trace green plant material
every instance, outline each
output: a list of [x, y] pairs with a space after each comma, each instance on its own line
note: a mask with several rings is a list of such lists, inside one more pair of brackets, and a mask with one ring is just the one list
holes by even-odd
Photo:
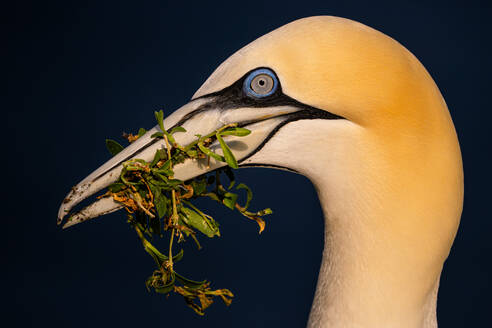
[[223, 156], [220, 155], [214, 152], [208, 148], [204, 146], [203, 141], [201, 141], [197, 143], [199, 150], [205, 155], [213, 158], [217, 160], [217, 161], [224, 162], [226, 161]]
[[243, 128], [235, 127], [231, 127], [224, 130], [220, 133], [223, 136], [230, 135], [234, 136], [238, 136], [240, 137], [249, 135], [251, 132], [250, 130]]
[[225, 192], [223, 197], [222, 202], [224, 205], [232, 210], [234, 210], [236, 205], [236, 203], [238, 196], [237, 194], [229, 192]]
[[124, 149], [124, 148], [122, 145], [115, 141], [111, 139], [106, 139], [106, 146], [111, 155], [114, 156]]
[[222, 150], [224, 154], [224, 159], [225, 161], [231, 168], [236, 169], [238, 168], [238, 164], [232, 152], [221, 136], [221, 134], [217, 133], [216, 136], [217, 140], [218, 140]]
[[[235, 296], [227, 289], [212, 290], [208, 288], [209, 284], [208, 282], [197, 288], [194, 288], [186, 286], [180, 287], [175, 286], [174, 290], [185, 298], [186, 303], [199, 315], [204, 315], [204, 310], [208, 308], [213, 302], [212, 297], [217, 296], [221, 297], [226, 305], [230, 305], [232, 301], [231, 298]], [[195, 302], [198, 301], [199, 303]]]
[[186, 207], [182, 207], [180, 211], [182, 215], [180, 217], [182, 220], [188, 227], [197, 229], [198, 230], [210, 238], [216, 236], [220, 236], [220, 232], [218, 228], [218, 224], [210, 217]]
[[238, 210], [242, 211], [246, 211], [248, 208], [250, 204], [253, 197], [253, 194], [251, 190], [248, 186], [243, 183], [241, 183], [235, 188], [238, 190], [242, 189], [246, 190], [247, 194], [247, 197], [246, 204]]
[[[164, 139], [167, 148], [157, 150], [151, 163], [141, 159], [132, 159], [125, 162], [118, 181], [109, 186], [106, 195], [123, 205], [128, 213], [128, 222], [136, 232], [145, 250], [155, 261], [157, 268], [145, 283], [147, 289], [163, 294], [174, 292], [183, 296], [186, 302], [197, 314], [201, 315], [213, 303], [213, 297], [220, 297], [226, 305], [230, 305], [233, 294], [227, 289], [211, 290], [209, 280], [197, 281], [186, 278], [176, 272], [174, 266], [184, 257], [183, 249], [173, 256], [173, 245], [176, 237], [178, 243], [183, 242], [189, 237], [193, 238], [199, 250], [201, 247], [197, 235], [202, 234], [210, 238], [221, 236], [218, 222], [193, 204], [193, 200], [204, 197], [217, 201], [232, 210], [236, 210], [242, 215], [257, 222], [261, 233], [266, 225], [262, 217], [272, 213], [270, 209], [254, 212], [248, 211], [253, 195], [251, 189], [241, 182], [234, 190], [246, 190], [246, 200], [243, 207], [238, 204], [239, 195], [233, 191], [235, 180], [232, 170], [239, 167], [232, 151], [224, 140], [223, 136], [243, 137], [251, 132], [247, 129], [237, 127], [237, 124], [229, 124], [204, 136], [197, 135], [197, 139], [184, 147], [176, 143], [173, 134], [187, 132], [184, 128], [178, 126], [168, 132], [163, 125], [164, 115], [161, 109], [155, 116], [161, 131], [155, 133], [150, 137]], [[228, 165], [211, 175], [199, 177], [186, 182], [173, 178], [173, 166], [189, 159], [197, 159], [211, 157]], [[169, 232], [169, 246], [167, 252], [160, 252], [147, 238], [162, 237]], [[124, 148], [118, 142], [107, 139], [106, 144], [108, 149], [113, 156]], [[123, 135], [129, 142], [133, 142], [148, 131], [140, 129], [137, 135]], [[218, 141], [224, 155], [217, 154], [209, 147], [214, 141]], [[223, 174], [228, 178], [230, 186], [226, 187], [220, 182]]]
[[186, 132], [186, 129], [182, 128], [184, 127], [178, 126], [176, 128], [175, 126], [172, 130], [171, 128], [170, 134], [172, 135], [177, 132]]
[[138, 137], [141, 137], [142, 136], [147, 132], [146, 129], [142, 128], [141, 127], [138, 131]]

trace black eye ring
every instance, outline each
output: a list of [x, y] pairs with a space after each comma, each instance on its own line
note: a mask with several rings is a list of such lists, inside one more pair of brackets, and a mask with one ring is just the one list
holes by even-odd
[[[275, 75], [271, 70], [264, 68], [258, 69], [250, 73], [250, 75], [246, 78], [244, 82], [243, 89], [246, 94], [251, 97], [258, 98], [263, 98], [271, 95], [277, 90], [278, 86], [278, 81]], [[255, 84], [253, 87], [253, 83]]]

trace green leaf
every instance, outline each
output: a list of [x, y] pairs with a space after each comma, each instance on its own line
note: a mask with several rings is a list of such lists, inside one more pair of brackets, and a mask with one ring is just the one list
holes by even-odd
[[156, 173], [160, 175], [169, 176], [171, 176], [175, 173], [172, 170], [168, 169], [161, 169], [163, 168], [160, 169], [155, 171], [154, 173]]
[[164, 134], [161, 132], [156, 132], [152, 134], [151, 137], [151, 138], [155, 138], [160, 137], [158, 138], [163, 138]]
[[111, 139], [106, 139], [106, 146], [111, 155], [114, 156], [124, 149], [124, 148], [122, 145], [115, 141]]
[[161, 193], [160, 188], [150, 185], [151, 190], [153, 194], [154, 200], [154, 204], [156, 208], [159, 219], [161, 219], [165, 216], [166, 216], [168, 209], [168, 203], [169, 201], [165, 195]]
[[155, 117], [162, 132], [166, 131], [165, 130], [164, 128], [163, 121], [164, 115], [163, 110], [158, 111], [160, 112], [154, 112], [155, 116]]
[[109, 186], [108, 185], [108, 190], [114, 193], [116, 193], [126, 188], [126, 185], [123, 183], [118, 182], [114, 183]]
[[[186, 222], [187, 222], [187, 220], [184, 216], [183, 214], [179, 214], [178, 225], [188, 226]], [[191, 233], [188, 229], [186, 229], [182, 231], [188, 237]]]
[[246, 203], [243, 207], [244, 210], [247, 210], [253, 197], [253, 194], [251, 190], [248, 186], [243, 183], [241, 183], [236, 187], [236, 191], [237, 190], [243, 189], [246, 190], [247, 194], [247, 199]]
[[196, 158], [198, 154], [198, 151], [196, 150], [190, 149], [192, 150], [186, 150], [186, 154], [190, 157], [192, 158]]
[[141, 127], [138, 131], [138, 136], [141, 137], [143, 135], [147, 132], [146, 129], [142, 128]]
[[172, 130], [168, 133], [173, 134], [179, 132], [186, 132], [186, 129], [180, 126], [176, 126], [178, 127], [174, 127], [173, 129], [170, 129]]
[[227, 135], [240, 136], [240, 137], [249, 135], [252, 132], [246, 128], [232, 127], [225, 130], [220, 132], [220, 133], [222, 136]]
[[168, 179], [157, 172], [154, 171], [155, 174], [153, 176], [155, 177], [150, 177], [148, 180], [149, 183], [160, 187], [167, 187], [168, 185]]
[[216, 134], [217, 139], [219, 142], [223, 152], [225, 161], [229, 166], [235, 169], [239, 168], [238, 167], [238, 164], [232, 152], [228, 146], [224, 141], [219, 133]]
[[183, 181], [181, 180], [175, 179], [172, 179], [168, 180], [168, 185], [173, 188], [177, 187], [178, 185], [183, 184]]
[[157, 153], [158, 151], [160, 154], [160, 159], [163, 160], [167, 159], [168, 160], [167, 150], [165, 148], [160, 148], [162, 149], [158, 149]]
[[224, 198], [222, 201], [224, 205], [232, 210], [234, 210], [236, 202], [237, 202], [238, 195], [234, 193], [227, 192], [226, 194], [225, 192]]
[[225, 162], [225, 161], [224, 157], [220, 155], [215, 153], [208, 148], [204, 146], [203, 145], [202, 143], [198, 143], [198, 146], [201, 151], [206, 155], [211, 157], [217, 160], [218, 161]]
[[157, 150], [152, 161], [149, 166], [152, 167], [153, 167], [159, 162], [161, 158], [159, 150], [158, 152]]
[[206, 192], [207, 182], [208, 181], [204, 178], [200, 179], [198, 179], [192, 180], [191, 185], [193, 188], [193, 192], [194, 196], [198, 196], [205, 192]]
[[154, 260], [159, 267], [161, 266], [163, 262], [168, 260], [168, 257], [161, 253], [146, 239], [142, 236], [140, 236], [143, 245], [146, 252], [150, 255], [151, 255]]
[[154, 172], [162, 174], [164, 174], [167, 176], [171, 176], [173, 175], [173, 171], [169, 168], [171, 168], [171, 160], [166, 160], [168, 161], [164, 162], [160, 168], [154, 168], [153, 171]]
[[152, 136], [157, 136], [162, 137], [165, 135], [166, 135], [168, 140], [171, 144], [172, 146], [175, 142], [175, 140], [173, 136], [169, 133], [167, 131], [164, 127], [163, 120], [164, 115], [162, 110], [158, 111], [160, 112], [154, 112], [155, 116], [156, 119], [161, 130], [162, 134], [158, 134], [159, 132], [154, 133]]
[[215, 236], [220, 236], [220, 232], [216, 223], [213, 219], [208, 218], [208, 219], [189, 208], [184, 207], [180, 210], [183, 215], [183, 220], [187, 225], [192, 227], [198, 230], [207, 236], [211, 238]]

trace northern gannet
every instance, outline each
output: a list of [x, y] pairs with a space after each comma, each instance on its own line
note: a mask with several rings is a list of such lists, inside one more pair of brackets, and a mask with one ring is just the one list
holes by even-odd
[[[186, 104], [165, 119], [166, 128], [182, 125], [188, 132], [174, 135], [181, 145], [191, 142], [196, 134], [204, 135], [228, 123], [241, 123], [253, 132], [247, 137], [226, 139], [242, 166], [265, 166], [295, 171], [308, 177], [316, 188], [325, 218], [325, 243], [316, 291], [307, 327], [436, 327], [436, 301], [440, 275], [459, 225], [463, 198], [463, 171], [458, 139], [444, 99], [432, 78], [415, 56], [393, 39], [363, 24], [338, 17], [320, 16], [297, 20], [266, 34], [238, 51], [218, 67]], [[133, 157], [150, 160], [163, 141], [150, 138], [157, 126], [96, 170], [71, 190], [59, 210], [59, 223], [73, 206], [107, 186], [118, 178], [122, 162]], [[121, 207], [110, 198], [104, 198], [93, 203], [74, 216], [67, 226], [117, 210]], [[188, 161], [175, 167], [175, 178], [187, 180], [225, 165], [212, 159], [210, 168], [195, 161]]]

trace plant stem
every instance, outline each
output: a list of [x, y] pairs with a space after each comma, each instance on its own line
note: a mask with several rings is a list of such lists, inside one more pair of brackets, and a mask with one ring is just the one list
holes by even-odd
[[[176, 193], [174, 189], [171, 191], [172, 197], [172, 199], [173, 213], [170, 219], [173, 228], [172, 228], [170, 240], [169, 251], [169, 260], [168, 260], [170, 270], [173, 271], [173, 262], [172, 249], [175, 230], [174, 226], [176, 225], [178, 216], [177, 212], [176, 201]], [[168, 138], [166, 134], [164, 134], [163, 137], [165, 141], [167, 151], [168, 159], [171, 160], [170, 165], [170, 170], [172, 170], [173, 166], [171, 158], [171, 149]], [[169, 176], [170, 179], [173, 179], [173, 176]]]
[[175, 229], [173, 228], [171, 232], [170, 242], [169, 249], [169, 260], [168, 258], [169, 268], [172, 273], [173, 271], [173, 263], [172, 250], [172, 246], [174, 237]]

